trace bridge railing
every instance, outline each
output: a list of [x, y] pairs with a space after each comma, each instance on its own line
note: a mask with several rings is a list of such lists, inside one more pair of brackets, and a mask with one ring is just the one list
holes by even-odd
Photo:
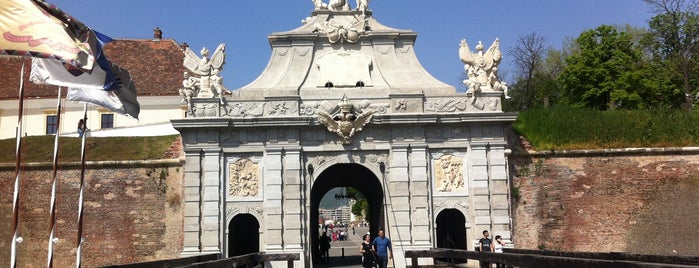
[[104, 268], [220, 268], [224, 267], [229, 268], [246, 267], [244, 268], [264, 267], [264, 263], [269, 262], [283, 261], [287, 262], [287, 266], [290, 268], [294, 267], [294, 261], [300, 260], [300, 254], [296, 253], [292, 254], [267, 254], [258, 252], [224, 259], [218, 259], [218, 254], [212, 254], [173, 259], [131, 264], [108, 266]]
[[[689, 261], [683, 260], [681, 261], [677, 260], [673, 261], [665, 258], [641, 260], [631, 256], [628, 256], [632, 259], [615, 259], [609, 258], [605, 259], [592, 255], [586, 256], [582, 254], [578, 255], [565, 256], [547, 255], [549, 253], [542, 251], [523, 251], [520, 253], [515, 253], [511, 250], [505, 253], [483, 252], [448, 249], [433, 249], [429, 250], [409, 250], [405, 252], [407, 258], [411, 259], [411, 267], [415, 268], [422, 267], [433, 267], [436, 265], [420, 266], [417, 261], [421, 258], [437, 258], [451, 260], [452, 264], [440, 265], [455, 267], [454, 260], [475, 260], [503, 264], [507, 266], [547, 268], [552, 267], [560, 267], [573, 268], [582, 267], [621, 268], [644, 267], [649, 268], [672, 267], [676, 268], [697, 267], [698, 263], [692, 263], [691, 257], [687, 257]], [[617, 254], [615, 253], [599, 253], [602, 254]]]

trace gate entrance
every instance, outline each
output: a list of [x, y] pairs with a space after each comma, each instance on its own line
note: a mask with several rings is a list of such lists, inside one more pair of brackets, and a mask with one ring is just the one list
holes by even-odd
[[249, 214], [239, 214], [234, 217], [229, 224], [228, 244], [229, 242], [228, 253], [229, 257], [242, 255], [252, 253], [259, 252], [259, 230], [260, 226], [255, 217]]
[[311, 190], [311, 208], [309, 228], [312, 258], [316, 263], [319, 259], [320, 254], [318, 244], [321, 231], [321, 227], [318, 223], [320, 202], [323, 196], [330, 190], [337, 187], [351, 187], [357, 190], [367, 199], [369, 208], [365, 219], [369, 224], [369, 228], [372, 239], [376, 236], [379, 228], [384, 228], [383, 193], [382, 184], [375, 174], [365, 167], [359, 164], [336, 164], [324, 170], [316, 177]]

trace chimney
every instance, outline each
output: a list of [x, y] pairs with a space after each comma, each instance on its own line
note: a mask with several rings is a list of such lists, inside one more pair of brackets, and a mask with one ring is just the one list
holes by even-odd
[[153, 40], [156, 41], [160, 41], [162, 38], [162, 32], [157, 26], [153, 31], [153, 36], [154, 34]]

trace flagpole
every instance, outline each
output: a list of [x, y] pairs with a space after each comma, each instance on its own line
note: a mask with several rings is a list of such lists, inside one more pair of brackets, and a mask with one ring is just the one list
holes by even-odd
[[62, 90], [60, 86], [58, 88], [56, 126], [56, 131], [55, 135], [53, 156], [52, 175], [53, 180], [52, 187], [50, 205], [50, 219], [49, 226], [50, 234], [48, 244], [48, 256], [47, 267], [51, 268], [53, 265], [54, 245], [58, 242], [58, 238], [55, 237], [56, 206], [57, 190], [57, 181], [58, 159], [58, 152], [60, 132], [61, 112], [61, 96]]
[[16, 136], [16, 160], [14, 192], [13, 207], [13, 225], [14, 233], [11, 245], [11, 268], [16, 268], [17, 256], [17, 244], [21, 243], [22, 239], [20, 235], [19, 206], [20, 176], [21, 148], [21, 141], [23, 108], [24, 86], [24, 80], [25, 60], [22, 58], [22, 65], [20, 75], [19, 100], [18, 121]]
[[[81, 268], [81, 256], [82, 244], [84, 240], [82, 237], [83, 215], [83, 198], [84, 188], [85, 166], [85, 158], [86, 138], [87, 134], [83, 129], [81, 140], [81, 160], [80, 183], [79, 195], [78, 214], [78, 222], [77, 227], [78, 231], [77, 236], [76, 266], [76, 268]], [[87, 125], [87, 103], [84, 103], [84, 108], [83, 125], [86, 129]]]

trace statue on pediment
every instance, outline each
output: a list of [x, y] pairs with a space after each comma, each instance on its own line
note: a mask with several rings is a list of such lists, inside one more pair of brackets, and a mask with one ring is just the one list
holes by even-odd
[[[223, 79], [220, 75], [221, 72], [225, 63], [225, 44], [220, 44], [209, 59], [209, 50], [204, 47], [201, 51], [201, 59], [188, 47], [185, 50], [185, 55], [183, 65], [189, 72], [198, 81], [193, 85], [197, 89], [192, 91], [196, 93], [195, 97], [202, 98], [218, 97], [223, 105], [223, 98], [224, 92], [231, 92], [223, 86]], [[183, 81], [184, 85], [188, 81]]]
[[468, 44], [464, 38], [460, 44], [459, 54], [461, 61], [465, 64], [464, 68], [468, 78], [462, 82], [468, 87], [471, 92], [475, 93], [483, 91], [503, 91], [506, 98], [509, 98], [507, 91], [507, 84], [499, 79], [497, 75], [498, 66], [502, 58], [502, 54], [499, 48], [499, 39], [496, 39], [487, 51], [483, 51], [484, 47], [480, 40], [476, 48], [477, 52], [472, 52]]
[[[350, 11], [351, 9], [349, 4], [349, 0], [330, 0], [327, 4], [320, 0], [312, 0], [314, 4], [315, 10], [319, 10], [342, 11]], [[368, 10], [368, 6], [369, 0], [356, 0], [356, 10], [363, 11], [363, 12]]]

